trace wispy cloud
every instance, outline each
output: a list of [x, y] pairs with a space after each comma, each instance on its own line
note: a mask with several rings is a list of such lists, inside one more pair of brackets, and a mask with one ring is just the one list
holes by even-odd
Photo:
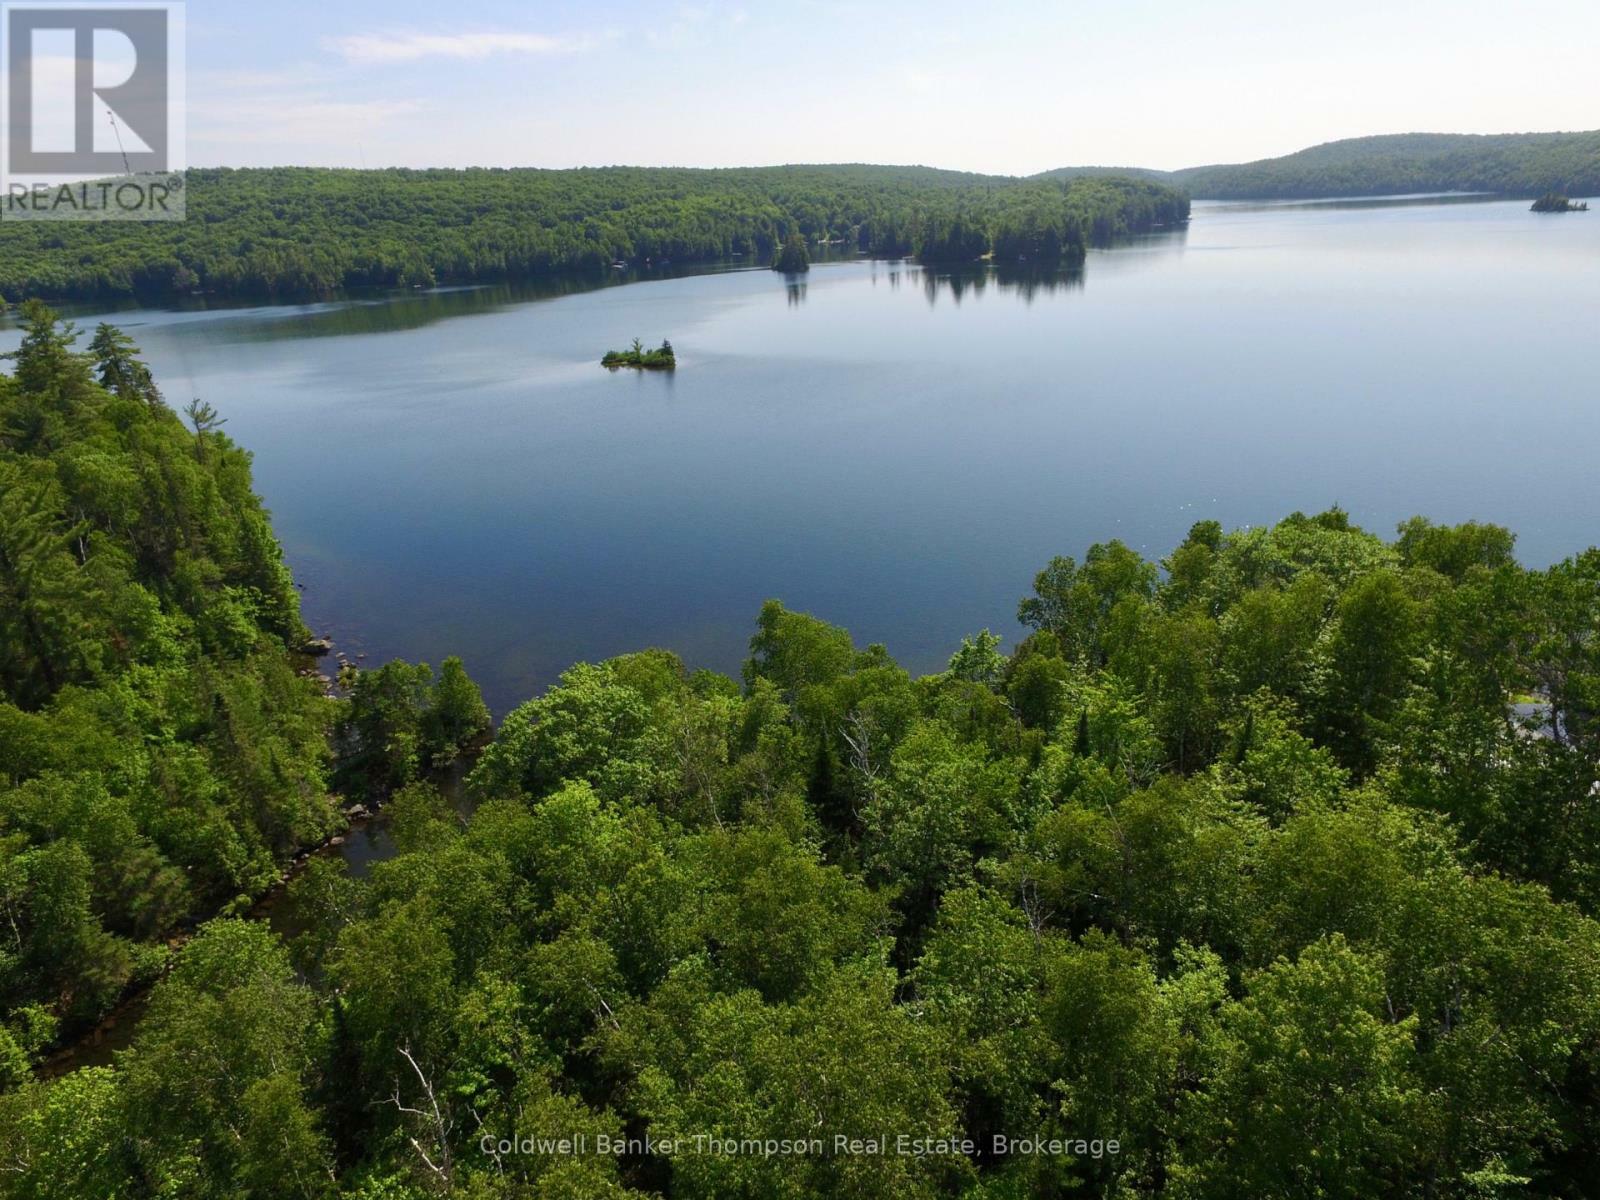
[[657, 23], [646, 32], [646, 38], [653, 44], [681, 49], [691, 46], [704, 44], [722, 30], [724, 26], [736, 28], [745, 24], [749, 14], [742, 8], [730, 8], [714, 3], [682, 4], [665, 23]]
[[353, 64], [386, 64], [411, 62], [426, 58], [481, 59], [497, 55], [549, 55], [573, 53], [591, 48], [599, 40], [591, 35], [550, 35], [521, 32], [484, 32], [445, 34], [401, 33], [368, 33], [328, 39], [325, 45]]
[[199, 159], [221, 162], [257, 161], [258, 155], [240, 152], [246, 146], [270, 151], [261, 161], [324, 162], [358, 165], [361, 141], [399, 127], [425, 109], [424, 103], [412, 98], [352, 97], [326, 87], [326, 73], [307, 65], [275, 71], [239, 72], [192, 72], [189, 79], [190, 145]]
[[358, 102], [320, 99], [305, 99], [287, 103], [241, 103], [222, 111], [208, 114], [198, 131], [209, 142], [295, 146], [332, 146], [345, 152], [350, 160], [346, 165], [359, 165], [355, 160], [359, 138], [424, 110], [420, 101], [408, 100]]

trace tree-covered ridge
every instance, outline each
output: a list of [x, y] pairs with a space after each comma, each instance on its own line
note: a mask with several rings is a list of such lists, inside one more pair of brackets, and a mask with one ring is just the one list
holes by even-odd
[[282, 855], [331, 831], [335, 812], [324, 785], [330, 706], [317, 687], [295, 673], [285, 651], [304, 640], [297, 595], [250, 479], [249, 455], [229, 441], [210, 405], [189, 404], [189, 427], [166, 405], [127, 337], [104, 325], [85, 348], [42, 307], [33, 306], [11, 376], [0, 378], [0, 908], [0, 1073], [11, 1079], [26, 1066], [23, 1054], [100, 1015], [128, 984], [162, 965], [161, 939], [182, 919], [257, 893], [276, 876]]
[[[1276, 199], [1455, 192], [1482, 192], [1530, 199], [1552, 191], [1578, 196], [1600, 195], [1600, 131], [1482, 135], [1417, 133], [1346, 139], [1316, 146], [1285, 156], [1247, 163], [1202, 166], [1169, 172], [1145, 172], [1140, 174], [1183, 189], [1198, 199]], [[1095, 168], [1068, 168], [1046, 173], [1044, 177], [1073, 178], [1095, 173]]]
[[[1593, 1195], [1600, 1035], [1600, 824], [1600, 551], [1537, 573], [1516, 565], [1506, 530], [1411, 521], [1388, 543], [1332, 512], [1231, 534], [1204, 522], [1160, 565], [1113, 541], [1047, 564], [1018, 612], [1030, 634], [1007, 656], [988, 632], [965, 640], [941, 675], [917, 679], [840, 629], [771, 601], [761, 612], [741, 680], [689, 670], [663, 650], [578, 666], [508, 717], [467, 782], [480, 807], [464, 825], [402, 750], [431, 718], [408, 668], [371, 672], [350, 713], [388, 788], [400, 855], [359, 884], [321, 862], [295, 889], [309, 931], [287, 951], [262, 927], [222, 920], [186, 949], [119, 1067], [25, 1086], [0, 1099], [0, 1158], [32, 1196], [141, 1197], [905, 1196], [1454, 1197]], [[995, 1136], [1062, 1141], [1062, 1151], [995, 1153]], [[886, 1136], [891, 1146], [840, 1153], [836, 1139]], [[898, 1152], [898, 1135], [945, 1142], [922, 1155]], [[601, 1153], [601, 1136], [655, 1144]]]
[[1464, 190], [1532, 198], [1553, 189], [1576, 195], [1600, 194], [1600, 131], [1581, 133], [1481, 135], [1410, 134], [1345, 140], [1311, 148], [1286, 157], [1233, 166], [1193, 168], [1175, 173], [1172, 182], [1198, 196], [1222, 199], [1398, 194]]
[[405, 286], [515, 279], [551, 271], [608, 269], [614, 261], [695, 262], [742, 256], [766, 264], [789, 235], [843, 243], [868, 254], [939, 258], [1080, 259], [1088, 244], [1187, 218], [1188, 201], [1180, 192], [1153, 182], [1113, 178], [1058, 182], [901, 167], [844, 165], [712, 170], [624, 168], [565, 170], [367, 171], [314, 169], [200, 170], [188, 172], [187, 221], [150, 224], [6, 224], [0, 228], [0, 295], [13, 302], [23, 297], [167, 299], [192, 294], [304, 297], [356, 286]]

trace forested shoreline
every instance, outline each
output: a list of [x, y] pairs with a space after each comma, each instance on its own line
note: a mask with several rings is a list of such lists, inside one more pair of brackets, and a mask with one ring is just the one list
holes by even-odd
[[[1578, 196], [1600, 196], [1600, 131], [1565, 133], [1530, 133], [1486, 135], [1413, 133], [1345, 139], [1309, 148], [1288, 155], [1246, 163], [1200, 166], [1174, 171], [1134, 171], [1129, 173], [1183, 189], [1196, 199], [1216, 200], [1295, 199], [1466, 192], [1530, 199], [1551, 191]], [[1044, 174], [1048, 178], [1079, 178], [1100, 175], [1100, 169], [1068, 168]]]
[[1600, 194], [1600, 132], [1493, 135], [1411, 134], [1349, 139], [1258, 162], [1160, 171], [1131, 168], [1065, 168], [1026, 178], [859, 164], [722, 169], [606, 167], [573, 169], [361, 170], [308, 168], [198, 169], [188, 172], [187, 219], [183, 222], [94, 224], [6, 222], [0, 229], [0, 298], [168, 303], [190, 297], [294, 300], [332, 295], [344, 289], [425, 287], [607, 272], [616, 264], [693, 264], [742, 259], [765, 266], [791, 236], [870, 255], [955, 264], [991, 257], [996, 263], [1076, 264], [1090, 246], [1188, 220], [1190, 195], [1200, 199], [1276, 199], [1464, 191], [1533, 198], [1551, 190], [1577, 196]]
[[880, 257], [918, 257], [927, 262], [1078, 263], [1090, 246], [1188, 220], [1190, 199], [1278, 199], [1463, 191], [1532, 198], [1551, 191], [1578, 196], [1600, 194], [1600, 132], [1490, 135], [1409, 134], [1349, 139], [1258, 162], [1159, 171], [1136, 168], [1065, 168], [1026, 178], [859, 164], [723, 169], [606, 167], [573, 169], [359, 170], [310, 168], [198, 169], [188, 172], [187, 219], [183, 222], [94, 224], [7, 222], [0, 228], [0, 297], [12, 304], [27, 299], [169, 303], [196, 295], [245, 299], [307, 299], [359, 288], [407, 288], [607, 272], [616, 264], [689, 264], [743, 259], [767, 265], [790, 236]]
[[[126, 334], [102, 324], [89, 340], [35, 301], [23, 307], [24, 337], [0, 386], [0, 899], [9, 935], [0, 951], [0, 1076], [15, 1083], [50, 1046], [91, 1026], [123, 996], [169, 966], [168, 939], [203, 916], [243, 912], [278, 879], [286, 859], [334, 834], [345, 824], [329, 773], [355, 770], [360, 756], [332, 753], [345, 737], [340, 707], [297, 651], [307, 640], [296, 589], [250, 478], [250, 455], [227, 438], [224, 418], [202, 400], [174, 413]], [[446, 757], [443, 732], [434, 731], [426, 753]]]
[[170, 223], [79, 224], [8, 222], [0, 227], [0, 297], [6, 299], [170, 301], [191, 295], [299, 299], [360, 287], [411, 287], [526, 279], [547, 273], [609, 271], [615, 263], [712, 262], [742, 257], [765, 266], [788, 236], [845, 245], [865, 254], [954, 263], [992, 255], [1001, 262], [1077, 263], [1090, 245], [1188, 219], [1188, 197], [1162, 184], [1127, 178], [1061, 181], [978, 175], [916, 167], [841, 165], [710, 170], [642, 168], [420, 170], [212, 169], [187, 172], [187, 220]]
[[[1595, 1194], [1600, 1123], [1600, 549], [1538, 571], [1517, 564], [1509, 530], [1411, 519], [1386, 541], [1333, 510], [1236, 532], [1203, 521], [1159, 564], [1112, 540], [1046, 564], [1017, 608], [1022, 637], [1008, 654], [987, 630], [960, 641], [944, 671], [918, 679], [844, 630], [772, 600], [759, 612], [740, 679], [690, 669], [664, 649], [573, 667], [489, 733], [483, 702], [458, 661], [354, 671], [340, 700], [296, 669], [298, 599], [240, 450], [208, 403], [170, 409], [127, 337], [104, 325], [85, 344], [36, 305], [0, 400], [0, 1191], [37, 1198], [691, 1196], [1547, 1197]], [[400, 853], [361, 881], [318, 859], [290, 887], [303, 933], [289, 943], [240, 915], [296, 849], [327, 836], [351, 802], [386, 803]], [[117, 1065], [33, 1080], [29, 1068], [54, 1038], [158, 974], [147, 1014]], [[465, 758], [475, 814], [464, 823], [429, 778]], [[996, 1137], [1043, 1142], [1044, 1153], [997, 1153]], [[165, 934], [209, 916], [174, 955]]]

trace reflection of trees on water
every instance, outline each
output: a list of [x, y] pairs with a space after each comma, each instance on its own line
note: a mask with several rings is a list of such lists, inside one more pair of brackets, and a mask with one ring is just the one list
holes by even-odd
[[[261, 341], [414, 330], [450, 318], [494, 311], [519, 303], [563, 297], [631, 283], [747, 269], [749, 264], [731, 260], [728, 264], [666, 265], [597, 271], [556, 272], [520, 281], [407, 290], [379, 289], [346, 291], [326, 300], [301, 304], [219, 301], [205, 297], [191, 298], [172, 311], [238, 313], [250, 341]], [[63, 315], [92, 315], [141, 310], [144, 306], [133, 300], [117, 305], [62, 305]], [[216, 324], [219, 331], [226, 330], [230, 321], [225, 316]]]
[[1040, 294], [1053, 295], [1059, 292], [1081, 290], [1085, 283], [1083, 266], [1029, 267], [1015, 265], [957, 268], [921, 268], [921, 286], [930, 306], [937, 305], [942, 294], [958, 305], [968, 298], [979, 299], [991, 288], [1001, 294], [1014, 294], [1029, 304]]
[[[1088, 276], [1103, 251], [1092, 252], [1091, 262], [1076, 264], [1008, 263], [975, 263], [968, 265], [924, 265], [909, 259], [874, 261], [872, 273], [873, 282], [885, 281], [891, 290], [898, 290], [902, 284], [919, 287], [932, 307], [944, 299], [958, 305], [968, 298], [980, 298], [987, 292], [1015, 296], [1030, 305], [1038, 296], [1083, 290]], [[1108, 248], [1117, 258], [1117, 270], [1127, 269], [1140, 256], [1182, 251], [1187, 238], [1187, 226], [1121, 239]]]
[[366, 298], [350, 298], [313, 305], [262, 322], [260, 309], [250, 312], [249, 340], [255, 341], [394, 332], [418, 329], [449, 318], [493, 311], [520, 300], [552, 297], [592, 289], [596, 284], [555, 290], [539, 289], [536, 294], [521, 294], [524, 288], [503, 284], [410, 293], [389, 293]]
[[[752, 261], [733, 259], [722, 263], [662, 264], [589, 272], [556, 272], [521, 281], [409, 290], [379, 289], [343, 293], [323, 301], [304, 304], [267, 304], [194, 297], [177, 307], [179, 311], [239, 313], [239, 333], [250, 342], [414, 330], [450, 318], [489, 312], [531, 301], [558, 298], [642, 281], [751, 270]], [[931, 306], [943, 297], [956, 304], [989, 291], [1013, 295], [1030, 304], [1038, 295], [1081, 290], [1103, 252], [1095, 251], [1087, 265], [991, 264], [925, 266], [913, 259], [864, 259], [858, 252], [840, 247], [818, 247], [814, 263], [869, 262], [873, 281], [884, 280], [893, 291], [903, 284], [920, 287]], [[1133, 269], [1144, 254], [1182, 250], [1187, 230], [1180, 228], [1123, 239], [1112, 248], [1118, 270]], [[105, 315], [142, 309], [137, 300], [115, 305], [62, 305], [64, 316]], [[807, 298], [806, 276], [785, 277], [786, 299], [791, 308], [803, 305]], [[216, 327], [224, 336], [231, 323], [224, 316]], [[14, 322], [0, 317], [0, 329], [14, 328]]]
[[707, 269], [656, 268], [595, 272], [560, 272], [524, 281], [401, 292], [390, 290], [348, 294], [327, 302], [274, 311], [275, 320], [260, 323], [261, 309], [251, 309], [250, 340], [259, 340], [405, 331], [424, 327], [446, 319], [494, 311], [525, 302], [559, 298], [630, 283], [708, 273]]
[[1017, 265], [976, 264], [961, 267], [925, 266], [908, 260], [896, 260], [874, 266], [873, 281], [884, 280], [891, 290], [898, 290], [903, 284], [920, 288], [931, 306], [944, 297], [958, 305], [968, 298], [980, 298], [991, 289], [1001, 294], [1014, 294], [1030, 304], [1039, 294], [1053, 294], [1059, 291], [1082, 290], [1085, 271], [1082, 266], [1029, 267]]
[[1215, 211], [1236, 212], [1265, 212], [1298, 209], [1323, 210], [1360, 210], [1469, 204], [1502, 203], [1507, 197], [1499, 193], [1477, 192], [1448, 192], [1390, 196], [1367, 196], [1320, 198], [1295, 198], [1240, 200], [1222, 200], [1206, 202], [1208, 208]]

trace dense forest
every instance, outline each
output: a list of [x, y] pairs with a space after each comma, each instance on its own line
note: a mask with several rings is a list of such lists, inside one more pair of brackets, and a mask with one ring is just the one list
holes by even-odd
[[696, 262], [741, 256], [765, 265], [789, 236], [839, 243], [880, 256], [963, 262], [991, 253], [1003, 261], [1079, 261], [1087, 245], [1188, 218], [1188, 198], [1164, 185], [1121, 177], [1076, 181], [1030, 180], [915, 168], [845, 165], [723, 170], [620, 168], [568, 170], [369, 171], [308, 169], [198, 170], [188, 172], [187, 220], [173, 223], [80, 224], [9, 222], [0, 227], [0, 295], [13, 303], [23, 298], [168, 300], [186, 295], [307, 297], [360, 286], [400, 287], [522, 279], [549, 271], [608, 271], [614, 262]]
[[165, 937], [185, 918], [258, 893], [275, 875], [282, 855], [331, 831], [337, 814], [325, 782], [330, 711], [317, 689], [294, 672], [285, 651], [303, 640], [297, 597], [265, 514], [250, 489], [249, 456], [230, 442], [210, 408], [194, 404], [189, 427], [165, 404], [127, 337], [103, 325], [89, 347], [74, 347], [75, 334], [34, 305], [10, 376], [0, 380], [0, 896], [6, 933], [0, 941], [0, 1073], [13, 1082], [26, 1073], [26, 1054], [100, 1015], [131, 984], [162, 969]]
[[[1454, 192], [1481, 192], [1529, 199], [1553, 191], [1574, 196], [1600, 196], [1600, 131], [1573, 133], [1537, 133], [1492, 135], [1406, 134], [1347, 139], [1316, 146], [1286, 156], [1241, 164], [1203, 166], [1168, 172], [1126, 172], [1187, 190], [1196, 199], [1277, 199]], [[1044, 178], [1084, 178], [1102, 173], [1096, 168], [1068, 168], [1045, 173]]]
[[251, 490], [249, 455], [231, 442], [212, 406], [192, 401], [181, 419], [166, 403], [127, 335], [102, 324], [88, 344], [35, 301], [28, 304], [11, 375], [0, 377], [0, 909], [0, 1078], [13, 1084], [27, 1073], [27, 1059], [100, 1018], [122, 994], [169, 965], [168, 940], [197, 916], [243, 910], [278, 878], [285, 858], [343, 825], [329, 781], [339, 710], [295, 653], [306, 641], [297, 594], [263, 508]]
[[[488, 716], [459, 664], [363, 669], [337, 701], [295, 671], [296, 597], [238, 450], [205, 404], [172, 413], [124, 336], [102, 327], [86, 350], [36, 306], [12, 377], [0, 385], [0, 683], [0, 986], [5, 987], [0, 1193], [36, 1198], [796, 1197], [1574, 1197], [1600, 1193], [1600, 813], [1600, 550], [1538, 572], [1518, 565], [1505, 529], [1408, 520], [1391, 542], [1354, 526], [1339, 509], [1233, 533], [1204, 521], [1160, 564], [1113, 540], [1046, 565], [1017, 609], [1024, 635], [1008, 655], [987, 630], [961, 641], [941, 674], [914, 679], [881, 648], [773, 600], [760, 611], [740, 679], [690, 669], [661, 649], [570, 668], [546, 694], [513, 711], [481, 754]], [[240, 913], [291, 850], [338, 826], [334, 797], [384, 800], [400, 853], [358, 881], [319, 857], [290, 886], [302, 933], [289, 943]], [[139, 974], [161, 975], [132, 1046], [111, 1066], [30, 1079], [29, 1058]], [[437, 769], [472, 753], [463, 820]], [[159, 936], [185, 916], [217, 913], [174, 953]]]

